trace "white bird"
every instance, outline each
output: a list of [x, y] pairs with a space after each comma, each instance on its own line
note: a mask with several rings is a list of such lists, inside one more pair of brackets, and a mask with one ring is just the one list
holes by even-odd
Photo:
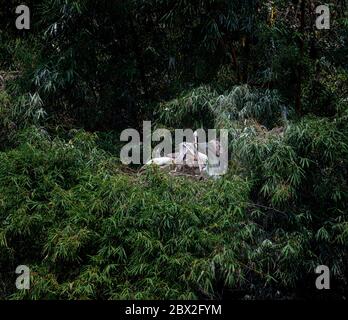
[[154, 158], [150, 160], [146, 163], [146, 165], [150, 165], [154, 164], [159, 166], [161, 167], [169, 165], [174, 164], [174, 162], [173, 158], [169, 157], [161, 157], [157, 158]]

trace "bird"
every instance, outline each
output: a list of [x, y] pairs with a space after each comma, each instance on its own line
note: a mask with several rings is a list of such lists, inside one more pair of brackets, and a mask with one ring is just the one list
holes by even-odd
[[158, 158], [154, 158], [148, 161], [145, 165], [150, 165], [154, 164], [159, 166], [161, 167], [169, 165], [174, 164], [174, 159], [170, 157], [160, 157]]

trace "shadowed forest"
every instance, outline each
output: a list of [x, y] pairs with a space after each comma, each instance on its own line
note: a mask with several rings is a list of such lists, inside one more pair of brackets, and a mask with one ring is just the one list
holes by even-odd
[[[65, 299], [234, 299], [239, 300], [328, 299], [340, 300], [348, 298], [348, 4], [345, 0], [323, 2], [309, 0], [28, 0], [0, 0], [0, 299]], [[121, 132], [130, 127], [142, 132], [143, 121], [151, 121], [153, 129], [228, 129], [228, 172], [218, 179], [171, 175], [157, 166], [125, 165], [120, 160]], [[16, 289], [16, 267], [23, 264], [30, 268], [30, 290]], [[322, 264], [330, 269], [330, 290], [317, 290], [315, 269]], [[16, 28], [17, 5], [26, 5], [30, 10], [30, 30]], [[326, 5], [330, 11], [329, 28], [318, 28], [318, 5]]]

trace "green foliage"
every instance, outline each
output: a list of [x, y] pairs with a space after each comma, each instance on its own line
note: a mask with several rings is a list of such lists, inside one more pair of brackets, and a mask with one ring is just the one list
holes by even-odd
[[[272, 220], [271, 230], [275, 232], [295, 229], [299, 231], [296, 240], [291, 241], [282, 251], [286, 256], [290, 252], [299, 254], [298, 259], [302, 259], [300, 254], [297, 250], [305, 245], [308, 254], [331, 266], [337, 280], [342, 281], [342, 285], [347, 284], [346, 273], [347, 249], [346, 226], [348, 217], [347, 213], [348, 193], [348, 162], [348, 151], [347, 126], [344, 118], [331, 119], [321, 118], [304, 118], [300, 122], [290, 124], [285, 133], [283, 138], [271, 134], [262, 136], [250, 133], [241, 135], [233, 144], [234, 159], [245, 168], [243, 173], [254, 181], [253, 200], [262, 207], [267, 206], [270, 211], [279, 216], [282, 229], [276, 229], [276, 220]], [[290, 281], [289, 272], [282, 275]], [[298, 249], [293, 248], [294, 244]], [[310, 268], [311, 263], [306, 267]]]
[[[5, 267], [9, 261], [22, 261], [33, 267], [32, 289], [27, 297], [39, 298], [192, 298], [200, 295], [213, 296], [215, 283], [219, 277], [230, 283], [239, 281], [232, 276], [230, 249], [226, 244], [233, 243], [233, 221], [239, 221], [246, 206], [245, 201], [248, 191], [248, 183], [237, 178], [231, 181], [207, 182], [203, 192], [199, 183], [169, 178], [153, 170], [140, 178], [129, 177], [106, 165], [111, 159], [98, 159], [93, 148], [93, 140], [89, 135], [75, 136], [67, 143], [56, 139], [51, 142], [42, 131], [24, 132], [20, 139], [25, 139], [17, 149], [1, 155], [0, 180], [1, 190], [1, 233], [3, 237], [1, 259]], [[213, 190], [217, 188], [220, 192], [217, 198]], [[26, 242], [18, 241], [24, 237], [31, 239]]]
[[[297, 125], [290, 126], [283, 141], [278, 137], [259, 138], [248, 134], [248, 141], [235, 157], [248, 164], [245, 178], [230, 173], [219, 180], [201, 182], [168, 176], [152, 167], [139, 176], [125, 174], [115, 160], [96, 147], [96, 136], [80, 132], [71, 132], [69, 142], [51, 137], [43, 130], [31, 129], [18, 135], [18, 148], [0, 154], [0, 213], [1, 264], [9, 272], [19, 264], [28, 264], [32, 271], [32, 288], [27, 292], [17, 292], [7, 276], [2, 279], [7, 297], [38, 299], [161, 299], [218, 298], [230, 291], [246, 291], [256, 297], [272, 297], [278, 289], [286, 296], [299, 282], [305, 287], [316, 265], [330, 262], [336, 278], [345, 282], [348, 220], [346, 215], [347, 191], [347, 148], [346, 137], [337, 132], [338, 123], [315, 119], [307, 119]], [[340, 181], [336, 190], [327, 187], [328, 179]], [[328, 172], [329, 176], [318, 174], [316, 170]], [[306, 189], [313, 190], [306, 195], [307, 199], [303, 199]], [[315, 206], [320, 191], [320, 206]]]
[[[133, 299], [243, 298], [246, 294], [252, 298], [299, 298], [313, 288], [313, 269], [320, 264], [329, 265], [336, 293], [340, 298], [347, 293], [348, 195], [348, 116], [347, 11], [345, 1], [331, 1], [331, 31], [315, 30], [315, 1], [255, 0], [168, 0], [124, 1], [26, 0], [32, 14], [30, 32], [14, 28], [16, 0], [8, 0], [0, 9], [0, 299]], [[230, 135], [230, 170], [222, 179], [198, 181], [170, 176], [151, 167], [140, 173], [119, 164], [119, 131], [129, 127], [139, 128], [144, 120], [152, 120], [157, 128], [227, 128]], [[32, 286], [28, 292], [15, 290], [14, 269], [23, 263], [31, 266]]]
[[212, 123], [212, 119], [214, 119], [214, 112], [217, 96], [217, 92], [209, 87], [199, 87], [183, 95], [183, 96], [162, 104], [160, 106], [158, 111], [160, 123], [176, 128], [182, 125], [193, 128], [206, 127], [211, 127]]
[[261, 90], [253, 89], [246, 85], [233, 87], [231, 90], [220, 95], [213, 89], [207, 86], [203, 86], [192, 90], [181, 97], [162, 104], [159, 108], [159, 120], [160, 122], [173, 127], [177, 127], [181, 125], [197, 128], [203, 127], [208, 128], [224, 128], [228, 129], [233, 127], [238, 123], [242, 123], [248, 119], [253, 119], [266, 126], [273, 128], [279, 120], [281, 112], [281, 99], [275, 90]]

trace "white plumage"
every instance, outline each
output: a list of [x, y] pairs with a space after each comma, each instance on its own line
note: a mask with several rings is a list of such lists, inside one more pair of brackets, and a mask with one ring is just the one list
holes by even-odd
[[163, 157], [157, 157], [150, 160], [143, 166], [156, 165], [162, 169], [166, 169], [175, 167], [175, 172], [179, 172], [188, 168], [192, 168], [195, 173], [197, 168], [202, 176], [202, 174], [209, 175], [214, 175], [214, 169], [209, 168], [210, 162], [208, 158], [208, 150], [214, 154], [218, 155], [221, 151], [219, 141], [215, 139], [210, 141], [207, 143], [198, 143], [198, 136], [196, 132], [194, 134], [194, 143], [187, 142], [183, 142], [178, 144], [176, 152]]
[[165, 166], [169, 165], [174, 164], [174, 160], [170, 157], [162, 157], [158, 158], [154, 158], [150, 160], [145, 164], [148, 165], [154, 164], [163, 167], [161, 166]]

